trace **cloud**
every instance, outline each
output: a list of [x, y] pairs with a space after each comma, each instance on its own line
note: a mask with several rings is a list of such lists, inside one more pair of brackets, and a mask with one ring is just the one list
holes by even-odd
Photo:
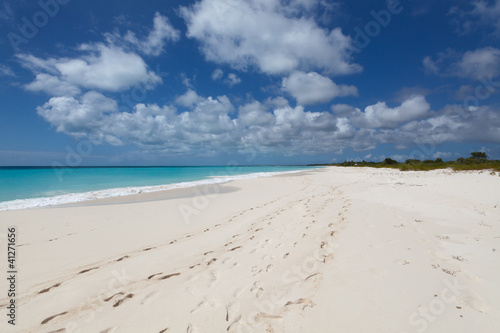
[[12, 23], [14, 20], [15, 15], [14, 11], [11, 6], [12, 6], [9, 2], [5, 1], [3, 1], [2, 6], [0, 10], [0, 20], [7, 21], [5, 22]]
[[403, 123], [428, 116], [430, 110], [430, 106], [423, 96], [415, 96], [403, 102], [400, 107], [390, 108], [388, 107], [385, 102], [380, 102], [374, 105], [371, 105], [365, 108], [363, 120], [367, 126], [364, 127], [377, 128], [381, 127], [386, 128], [394, 128]]
[[187, 107], [191, 107], [200, 102], [203, 98], [197, 94], [194, 90], [190, 89], [188, 89], [188, 91], [184, 94], [180, 96], [175, 99], [175, 103], [182, 106]]
[[475, 79], [490, 77], [495, 77], [500, 75], [500, 49], [489, 47], [478, 49], [459, 54], [449, 49], [446, 53], [440, 53], [435, 61], [430, 58], [432, 57], [425, 57], [423, 61], [424, 68], [427, 74], [457, 77]]
[[401, 103], [413, 97], [418, 95], [423, 96], [427, 95], [432, 92], [431, 91], [431, 90], [417, 86], [413, 87], [404, 87], [395, 93], [394, 94], [394, 100]]
[[237, 84], [241, 83], [241, 79], [235, 74], [233, 73], [229, 73], [227, 77], [227, 82], [229, 85], [231, 87]]
[[161, 151], [166, 154], [178, 154], [189, 155], [233, 153], [278, 153], [287, 155], [306, 154], [330, 154], [349, 148], [359, 151], [367, 151], [383, 144], [391, 144], [400, 149], [421, 145], [430, 145], [434, 147], [447, 142], [478, 142], [500, 143], [500, 110], [490, 107], [473, 108], [466, 110], [456, 105], [450, 105], [437, 112], [431, 112], [429, 105], [423, 96], [413, 96], [396, 107], [390, 108], [383, 102], [367, 106], [364, 110], [343, 104], [334, 105], [331, 112], [310, 112], [300, 105], [292, 107], [284, 100], [253, 101], [235, 108], [227, 96], [203, 97], [193, 90], [189, 90], [176, 99], [176, 105], [137, 104], [131, 112], [120, 112], [115, 101], [95, 91], [88, 92], [79, 97], [66, 96], [54, 97], [37, 109], [38, 114], [54, 126], [56, 130], [76, 138], [86, 138], [98, 143], [106, 143], [112, 145], [134, 145], [149, 151]]
[[428, 56], [423, 59], [423, 63], [424, 69], [426, 74], [430, 75], [431, 74], [438, 75], [440, 71], [438, 66], [435, 61], [433, 61], [431, 57]]
[[218, 68], [215, 70], [214, 71], [211, 76], [212, 80], [217, 81], [215, 80], [220, 80], [223, 76], [224, 72], [220, 69]]
[[88, 133], [102, 126], [101, 121], [105, 118], [105, 113], [117, 111], [117, 103], [113, 100], [106, 97], [96, 92], [89, 92], [77, 99], [69, 96], [61, 97], [54, 97], [42, 106], [37, 108], [37, 113], [54, 126], [56, 127], [56, 131], [68, 134], [72, 136], [81, 138], [86, 137]]
[[9, 67], [5, 65], [1, 65], [0, 63], [0, 76], [9, 76], [13, 77], [16, 76], [13, 70]]
[[154, 26], [146, 39], [140, 41], [131, 30], [122, 38], [118, 33], [105, 35], [107, 43], [97, 43], [81, 44], [77, 49], [79, 56], [71, 58], [52, 58], [42, 59], [29, 54], [20, 54], [16, 55], [21, 64], [32, 71], [36, 76], [35, 80], [24, 87], [28, 90], [44, 92], [51, 95], [60, 96], [75, 96], [83, 90], [95, 90], [111, 92], [118, 92], [139, 86], [150, 89], [163, 82], [161, 78], [148, 68], [147, 64], [134, 50], [139, 51], [147, 55], [158, 55], [162, 53], [166, 40], [179, 40], [179, 32], [172, 27], [166, 17], [156, 13], [154, 19]]
[[[231, 87], [237, 84], [241, 83], [242, 80], [234, 73], [228, 73], [227, 77], [222, 81], [227, 84]], [[211, 78], [215, 81], [222, 80], [224, 76], [224, 71], [222, 71], [222, 70], [218, 68], [212, 73]]]
[[307, 70], [311, 69], [324, 71], [331, 75], [348, 74], [359, 72], [363, 69], [359, 65], [350, 63], [345, 51], [353, 46], [351, 38], [343, 34], [340, 28], [336, 28], [329, 31], [317, 25], [313, 19], [308, 17], [287, 16], [293, 6], [297, 6], [298, 1], [285, 3], [278, 0], [228, 0], [223, 2], [216, 0], [202, 0], [190, 7], [182, 7], [180, 12], [188, 27], [187, 36], [198, 40], [201, 44], [201, 49], [207, 60], [223, 64], [229, 64], [233, 69], [245, 70], [253, 66], [265, 74], [285, 74], [295, 70]]
[[105, 34], [109, 42], [113, 43], [121, 43], [119, 44], [127, 43], [130, 45], [134, 46], [137, 51], [150, 56], [157, 56], [164, 52], [164, 47], [167, 41], [178, 41], [181, 33], [172, 26], [167, 17], [161, 15], [160, 13], [156, 12], [153, 22], [154, 23], [154, 27], [149, 33], [148, 37], [142, 40], [137, 38], [135, 33], [129, 30], [122, 38], [118, 33], [110, 34]]
[[80, 94], [81, 90], [76, 86], [67, 82], [63, 81], [56, 76], [44, 73], [38, 73], [34, 81], [24, 86], [27, 90], [36, 92], [40, 91], [51, 95], [60, 96], [74, 96]]
[[500, 37], [500, 0], [488, 1], [480, 0], [478, 1], [472, 1], [472, 10], [464, 10], [457, 6], [451, 8], [448, 15], [452, 17], [452, 22], [456, 27], [458, 34], [468, 34], [480, 27], [483, 27], [491, 31], [492, 34], [496, 37]]
[[339, 85], [335, 84], [330, 78], [321, 75], [315, 72], [306, 73], [297, 71], [290, 74], [290, 76], [282, 80], [282, 88], [296, 99], [299, 104], [306, 105], [322, 103], [326, 103], [337, 97], [350, 96], [358, 96], [358, 91], [355, 86]]
[[494, 34], [500, 34], [500, 0], [497, 0], [492, 3], [490, 3], [480, 0], [482, 1], [474, 1], [474, 8], [470, 14], [475, 15], [480, 19], [478, 21], [482, 24], [487, 24], [494, 28]]
[[[98, 43], [96, 44], [83, 44], [78, 48], [82, 55], [77, 58], [58, 58], [42, 59], [29, 55], [18, 55], [18, 58], [24, 66], [29, 68], [37, 75], [36, 80], [26, 86], [26, 89], [42, 91], [54, 95], [60, 94], [62, 89], [61, 85], [68, 84], [69, 88], [65, 90], [64, 96], [70, 91], [77, 92], [77, 88], [92, 89], [115, 92], [125, 90], [135, 86], [142, 85], [147, 88], [152, 88], [163, 80], [153, 72], [148, 70], [147, 66], [141, 57], [136, 54], [127, 52], [118, 47]], [[45, 82], [49, 82], [50, 86], [43, 86]], [[43, 70], [51, 74], [43, 73]]]
[[488, 106], [477, 108], [468, 111], [463, 109], [463, 106], [457, 105], [448, 105], [440, 111], [440, 114], [424, 120], [410, 122], [401, 127], [401, 131], [407, 132], [412, 134], [407, 138], [413, 138], [413, 143], [421, 143], [430, 142], [435, 145], [438, 145], [447, 142], [455, 142], [459, 143], [480, 141], [478, 142], [500, 143], [500, 131], [498, 131], [500, 124], [499, 110]]
[[268, 112], [266, 106], [257, 101], [255, 101], [239, 107], [238, 112], [239, 115], [238, 120], [240, 125], [245, 128], [248, 127], [265, 127], [272, 123], [274, 123], [275, 119], [272, 113]]
[[430, 105], [422, 95], [414, 95], [403, 102], [400, 106], [393, 108], [388, 107], [385, 102], [379, 102], [373, 105], [367, 106], [363, 113], [359, 108], [355, 108], [348, 105], [342, 104], [332, 106], [332, 110], [335, 114], [349, 118], [355, 126], [362, 128], [395, 128], [410, 121], [431, 116]]
[[486, 77], [490, 76], [495, 77], [500, 74], [500, 50], [492, 47], [487, 47], [482, 49], [478, 49], [474, 51], [469, 51], [464, 54], [461, 60], [453, 65], [456, 75], [462, 77], [473, 78]]
[[179, 110], [170, 104], [165, 106], [138, 104], [134, 107], [133, 112], [119, 112], [115, 102], [97, 92], [89, 92], [78, 98], [68, 96], [51, 98], [47, 103], [37, 109], [38, 114], [55, 127], [56, 131], [65, 133], [76, 138], [85, 138], [113, 145], [130, 144], [149, 149], [160, 149], [173, 153], [200, 153], [204, 151], [220, 152], [225, 150], [234, 152], [265, 151], [282, 151], [286, 149], [289, 154], [304, 152], [311, 153], [316, 151], [325, 152], [332, 148], [339, 149], [339, 141], [354, 136], [354, 129], [346, 119], [336, 119], [330, 112], [308, 112], [301, 105], [294, 108], [287, 105], [270, 110], [270, 106], [256, 101], [240, 106], [237, 111], [226, 96], [202, 98], [194, 91], [189, 91], [176, 100], [180, 103], [184, 103], [184, 110]]

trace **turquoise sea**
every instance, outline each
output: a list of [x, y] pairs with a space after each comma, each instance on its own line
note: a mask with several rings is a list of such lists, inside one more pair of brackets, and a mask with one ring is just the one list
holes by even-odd
[[4, 210], [28, 208], [88, 200], [90, 199], [116, 196], [198, 185], [205, 183], [220, 183], [236, 179], [259, 177], [310, 169], [315, 167], [287, 166], [223, 166], [221, 167], [89, 167], [67, 168], [37, 167], [0, 167], [0, 210]]

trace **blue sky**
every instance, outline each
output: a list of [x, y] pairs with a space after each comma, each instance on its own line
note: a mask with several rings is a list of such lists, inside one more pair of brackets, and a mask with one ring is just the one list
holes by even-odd
[[47, 165], [70, 166], [101, 165], [164, 165], [297, 164], [339, 162], [349, 159], [381, 160], [388, 157], [403, 161], [408, 158], [455, 159], [478, 150], [485, 151], [492, 158], [500, 158], [500, 0], [420, 0], [360, 1], [300, 0], [94, 1], [60, 0], [22, 1], [0, 1], [0, 165]]

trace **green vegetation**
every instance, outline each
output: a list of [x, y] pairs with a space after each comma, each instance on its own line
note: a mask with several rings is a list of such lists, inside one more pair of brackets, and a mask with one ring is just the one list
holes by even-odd
[[417, 159], [407, 159], [403, 164], [387, 157], [383, 162], [368, 162], [363, 160], [362, 162], [347, 161], [342, 163], [328, 164], [330, 165], [341, 166], [364, 167], [387, 168], [396, 168], [403, 171], [424, 171], [450, 168], [454, 170], [491, 170], [500, 171], [500, 160], [488, 160], [485, 152], [472, 152], [470, 158], [459, 158], [455, 161], [444, 161], [440, 158], [433, 160], [427, 160], [421, 161]]

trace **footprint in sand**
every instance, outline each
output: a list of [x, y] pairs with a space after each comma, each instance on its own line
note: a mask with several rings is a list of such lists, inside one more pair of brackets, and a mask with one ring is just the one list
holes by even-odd
[[206, 307], [208, 303], [204, 300], [198, 304], [195, 308], [190, 311], [190, 313], [195, 313]]
[[257, 297], [255, 298], [260, 298], [262, 295], [264, 291], [264, 290], [262, 287], [260, 282], [259, 281], [255, 281], [250, 290], [250, 292], [254, 294]]
[[116, 296], [125, 294], [122, 292], [118, 292], [120, 293], [115, 293], [115, 294], [103, 300], [106, 302], [107, 302], [114, 298]]
[[[243, 324], [243, 320], [241, 315], [240, 315], [236, 317], [227, 328], [226, 331], [229, 332], [243, 332], [242, 330]], [[245, 330], [245, 332], [249, 332], [251, 331]]]
[[238, 298], [236, 297], [240, 297], [243, 294], [246, 289], [245, 287], [241, 287], [243, 288], [239, 288], [233, 293], [233, 297]]
[[220, 275], [220, 271], [218, 270], [213, 270], [215, 271], [211, 271], [210, 274], [211, 278], [208, 285], [209, 288], [213, 287], [219, 280]]
[[86, 269], [79, 272], [77, 273], [80, 274], [81, 274], [89, 272], [93, 270], [95, 270], [99, 268], [100, 267], [94, 267], [92, 268]]
[[168, 279], [172, 277], [180, 275], [182, 273], [172, 273], [174, 274], [169, 274], [159, 278], [159, 280], [163, 280]]
[[101, 333], [112, 333], [116, 331], [117, 329], [117, 327], [111, 327], [109, 328], [108, 328], [102, 331], [99, 332]]
[[57, 314], [47, 318], [40, 323], [43, 325], [47, 323], [55, 318], [59, 316], [65, 315], [68, 312], [63, 312], [58, 314]]
[[236, 314], [239, 312], [240, 308], [240, 303], [236, 303], [232, 302], [226, 306], [226, 316], [225, 320], [228, 322], [233, 322], [236, 317]]
[[199, 332], [197, 328], [192, 324], [189, 324], [187, 328], [187, 331], [185, 332], [190, 333], [197, 333]]
[[113, 304], [113, 307], [117, 307], [121, 305], [122, 303], [128, 299], [133, 298], [134, 294], [127, 294], [125, 297], [117, 301]]
[[211, 306], [212, 308], [216, 308], [220, 305], [218, 301], [214, 298], [210, 296], [206, 296], [192, 311], [191, 309], [191, 313], [195, 313], [208, 306]]
[[159, 297], [161, 293], [159, 292], [154, 291], [145, 296], [141, 302], [141, 306], [142, 305], [148, 304], [152, 302]]
[[148, 276], [147, 280], [148, 279], [149, 280], [158, 275], [161, 275], [163, 273], [155, 273], [155, 274]]
[[61, 283], [58, 283], [48, 288], [44, 289], [39, 292], [38, 293], [38, 294], [42, 294], [48, 292], [52, 289], [57, 287], [61, 285]]

